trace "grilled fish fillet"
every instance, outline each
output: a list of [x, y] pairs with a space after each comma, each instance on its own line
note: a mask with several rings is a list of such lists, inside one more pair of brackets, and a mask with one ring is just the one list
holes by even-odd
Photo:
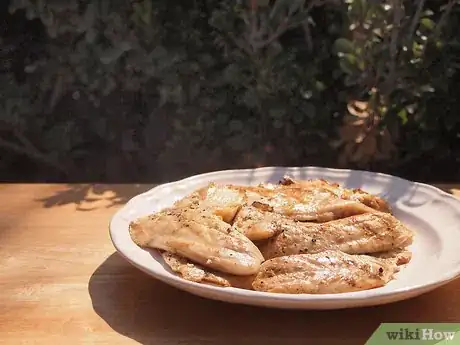
[[412, 257], [412, 253], [408, 250], [405, 248], [398, 248], [400, 249], [396, 249], [384, 252], [370, 253], [369, 255], [379, 258], [388, 258], [395, 259], [397, 264], [399, 265], [403, 265], [409, 263]]
[[245, 235], [249, 239], [253, 241], [258, 241], [267, 239], [281, 232], [283, 228], [279, 223], [280, 221], [284, 221], [283, 217], [275, 213], [263, 211], [259, 206], [259, 208], [252, 206], [243, 206], [234, 218], [233, 228]]
[[331, 250], [315, 254], [303, 254], [274, 258], [263, 263], [252, 285], [255, 290], [268, 292], [298, 294], [325, 294], [351, 292], [376, 288], [386, 285], [394, 276], [399, 269], [394, 259], [381, 259], [365, 255], [351, 255], [338, 251]]
[[209, 185], [194, 192], [182, 199], [177, 201], [174, 205], [175, 208], [180, 208], [200, 205], [201, 207], [212, 211], [216, 215], [222, 218], [222, 220], [228, 223], [231, 223], [237, 212], [246, 201], [246, 197], [243, 191], [229, 186], [221, 186], [211, 182]]
[[376, 211], [358, 200], [348, 200], [340, 197], [323, 188], [305, 188], [286, 186], [271, 186], [267, 185], [253, 186], [221, 185], [213, 183], [206, 187], [175, 203], [175, 207], [185, 207], [189, 205], [198, 203], [204, 208], [210, 209], [228, 223], [232, 223], [233, 219], [241, 207], [245, 205], [259, 205], [264, 209], [269, 208], [272, 212], [289, 217], [295, 220], [304, 221], [324, 222], [349, 216]]
[[389, 213], [368, 213], [354, 216], [319, 224], [308, 224], [286, 220], [282, 223], [278, 222], [277, 225], [282, 227], [282, 232], [258, 246], [266, 259], [288, 255], [307, 253], [315, 253], [330, 249], [340, 250], [350, 254], [362, 254], [389, 251], [398, 248], [402, 248], [412, 243], [413, 233], [397, 219]]
[[259, 250], [249, 239], [239, 232], [233, 229], [219, 217], [214, 214], [209, 210], [197, 207], [177, 208], [165, 210], [156, 214], [141, 218], [131, 223], [129, 229], [131, 237], [136, 244], [142, 247], [146, 247], [168, 251], [177, 254], [204, 266], [223, 272], [236, 275], [251, 275], [257, 272], [263, 259], [262, 255]]
[[244, 191], [246, 196], [246, 203], [250, 205], [260, 206], [264, 209], [268, 209], [272, 212], [300, 221], [324, 222], [364, 213], [375, 212], [375, 210], [356, 200], [348, 200], [342, 199], [332, 194], [328, 191], [317, 189], [289, 188], [282, 188], [278, 187], [273, 189], [259, 186], [260, 187], [234, 187]]
[[163, 252], [162, 256], [165, 262], [173, 271], [177, 273], [183, 278], [190, 281], [226, 287], [234, 287], [248, 289], [252, 289], [252, 282], [255, 276], [239, 276], [231, 275], [216, 271], [211, 270], [192, 262], [181, 256], [167, 252]]
[[378, 211], [391, 213], [391, 207], [385, 200], [377, 196], [368, 193], [360, 189], [349, 189], [341, 187], [338, 183], [332, 183], [322, 179], [304, 180], [296, 180], [286, 175], [280, 182], [280, 184], [289, 188], [299, 188], [309, 190], [319, 190], [326, 191], [342, 199], [358, 201]]

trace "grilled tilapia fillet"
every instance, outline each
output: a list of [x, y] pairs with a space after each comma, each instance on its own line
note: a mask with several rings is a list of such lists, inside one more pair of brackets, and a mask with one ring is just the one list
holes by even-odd
[[282, 233], [271, 238], [259, 246], [266, 259], [288, 255], [307, 253], [315, 253], [330, 249], [340, 250], [350, 254], [360, 254], [382, 252], [405, 247], [412, 243], [413, 233], [391, 214], [380, 212], [376, 213], [368, 213], [354, 216], [319, 224], [294, 222], [286, 220], [278, 225], [282, 225]]
[[259, 205], [259, 208], [254, 206], [243, 206], [234, 218], [233, 228], [243, 234], [249, 239], [253, 241], [258, 241], [267, 239], [281, 232], [283, 228], [280, 222], [284, 222], [286, 220], [280, 215], [275, 213], [264, 211]]
[[177, 201], [174, 205], [174, 207], [186, 207], [199, 205], [203, 208], [210, 210], [216, 215], [220, 217], [227, 223], [231, 223], [237, 212], [246, 201], [246, 197], [244, 191], [224, 185], [222, 186], [211, 182], [209, 185], [194, 192], [182, 199]]
[[185, 207], [191, 204], [199, 204], [204, 208], [210, 209], [228, 223], [232, 223], [233, 219], [238, 211], [242, 206], [256, 204], [264, 208], [269, 208], [272, 212], [289, 217], [296, 220], [305, 221], [323, 222], [369, 212], [376, 212], [372, 208], [356, 200], [347, 200], [339, 197], [325, 189], [317, 188], [297, 188], [279, 186], [274, 188], [267, 186], [253, 186], [219, 185], [212, 183], [206, 187], [175, 203], [175, 207]]
[[389, 251], [373, 253], [369, 253], [369, 255], [379, 258], [386, 258], [395, 259], [397, 264], [399, 265], [403, 265], [409, 263], [412, 258], [412, 253], [408, 250], [405, 248], [401, 248], [392, 250]]
[[391, 213], [391, 207], [385, 200], [377, 196], [368, 193], [360, 189], [349, 189], [341, 187], [338, 183], [332, 183], [322, 179], [304, 180], [296, 180], [286, 175], [279, 183], [287, 188], [299, 188], [307, 190], [319, 190], [326, 191], [342, 199], [358, 201], [378, 211]]
[[141, 218], [131, 223], [129, 229], [131, 237], [136, 244], [142, 247], [148, 247], [168, 251], [184, 257], [202, 265], [223, 272], [238, 275], [250, 275], [257, 272], [263, 259], [262, 255], [259, 250], [249, 239], [239, 232], [233, 229], [219, 217], [215, 215], [209, 210], [198, 207], [194, 208], [190, 206], [185, 208], [175, 208], [166, 210], [153, 215]]
[[371, 212], [375, 212], [375, 210], [358, 201], [341, 199], [327, 191], [319, 189], [285, 188], [280, 188], [270, 189], [262, 187], [253, 187], [245, 190], [247, 204], [262, 206], [263, 209], [268, 209], [272, 212], [300, 221], [324, 222], [349, 216]]
[[399, 269], [394, 259], [381, 259], [365, 255], [352, 255], [337, 251], [330, 250], [314, 254], [303, 254], [274, 258], [263, 263], [252, 285], [255, 290], [267, 292], [297, 294], [323, 294], [342, 293], [377, 288], [386, 285], [394, 276]]
[[187, 259], [178, 255], [167, 252], [162, 252], [162, 256], [165, 262], [172, 270], [180, 275], [184, 279], [195, 282], [227, 287], [234, 287], [248, 289], [252, 289], [252, 282], [255, 276], [239, 276], [231, 275], [209, 269], [194, 263]]

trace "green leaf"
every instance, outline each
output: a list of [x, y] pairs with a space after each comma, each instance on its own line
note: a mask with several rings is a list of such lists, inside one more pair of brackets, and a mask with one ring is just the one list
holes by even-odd
[[420, 22], [421, 25], [427, 29], [432, 30], [435, 28], [435, 24], [431, 19], [427, 18], [422, 18]]
[[364, 19], [366, 18], [367, 10], [367, 0], [353, 0], [351, 7], [351, 11], [352, 15], [357, 17], [359, 19]]
[[324, 91], [326, 89], [326, 85], [322, 82], [320, 81], [316, 81], [315, 84], [316, 90], [322, 92], [320, 91]]
[[408, 116], [407, 112], [405, 108], [404, 108], [400, 110], [397, 115], [398, 115], [398, 116], [401, 120], [403, 125], [407, 123], [408, 121]]
[[336, 54], [342, 53], [345, 54], [349, 54], [354, 53], [354, 48], [353, 43], [349, 40], [345, 38], [339, 38], [334, 42], [333, 49]]
[[364, 71], [365, 67], [365, 63], [364, 60], [360, 59], [358, 59], [357, 62], [357, 68], [358, 66], [359, 70]]
[[413, 41], [412, 47], [412, 51], [415, 56], [418, 57], [420, 56], [423, 51], [423, 47], [425, 47], [421, 44], [419, 44], [415, 41]]
[[356, 56], [352, 54], [345, 54], [343, 57], [343, 59], [347, 60], [347, 61], [350, 65], [357, 66], [358, 64]]
[[143, 9], [141, 16], [142, 19], [145, 24], [149, 25], [151, 21], [152, 13], [152, 1], [150, 0], [144, 0], [144, 4]]
[[345, 59], [340, 59], [339, 64], [340, 67], [343, 72], [347, 74], [352, 75], [354, 74], [356, 70], [355, 65], [352, 64], [349, 60]]

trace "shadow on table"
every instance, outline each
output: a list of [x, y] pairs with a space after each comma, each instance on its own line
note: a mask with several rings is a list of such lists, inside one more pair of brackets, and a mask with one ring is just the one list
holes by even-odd
[[278, 344], [305, 344], [307, 340], [316, 340], [315, 343], [360, 344], [364, 343], [381, 322], [426, 322], [443, 320], [447, 322], [445, 316], [450, 305], [449, 294], [443, 293], [444, 287], [419, 297], [401, 302], [377, 307], [329, 311], [288, 311], [227, 304], [197, 297], [168, 286], [145, 274], [132, 266], [118, 255], [114, 253], [96, 269], [89, 282], [89, 292], [95, 312], [115, 331], [142, 344], [180, 343], [195, 344]]
[[106, 208], [124, 204], [129, 201], [132, 197], [149, 190], [155, 186], [154, 184], [67, 184], [63, 190], [57, 192], [50, 196], [37, 200], [43, 203], [44, 207], [50, 208], [48, 207], [60, 206], [70, 204], [75, 204], [78, 211], [89, 211], [100, 207], [102, 201]]

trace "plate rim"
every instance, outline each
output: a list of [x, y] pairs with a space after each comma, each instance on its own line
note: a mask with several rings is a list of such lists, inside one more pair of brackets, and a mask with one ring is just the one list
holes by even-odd
[[159, 272], [155, 271], [132, 258], [123, 251], [123, 244], [116, 239], [117, 223], [123, 213], [136, 202], [160, 189], [172, 187], [179, 184], [189, 183], [195, 180], [206, 180], [211, 181], [213, 176], [235, 173], [242, 174], [271, 171], [284, 170], [306, 170], [326, 171], [338, 173], [357, 173], [374, 177], [380, 176], [388, 180], [398, 180], [408, 184], [428, 189], [455, 204], [460, 210], [460, 200], [454, 196], [433, 185], [409, 180], [401, 177], [384, 173], [353, 169], [332, 168], [313, 166], [268, 166], [257, 168], [235, 169], [218, 170], [194, 175], [158, 185], [131, 198], [113, 214], [109, 222], [109, 233], [112, 243], [119, 254], [134, 266], [157, 279], [175, 287], [192, 293], [190, 289], [197, 289], [222, 296], [219, 300], [226, 301], [233, 296], [243, 300], [248, 299], [255, 299], [250, 302], [236, 302], [247, 304], [259, 304], [268, 298], [276, 303], [311, 303], [356, 302], [360, 301], [365, 302], [377, 299], [391, 298], [396, 299], [402, 295], [409, 293], [414, 296], [427, 292], [446, 284], [460, 277], [460, 266], [443, 273], [436, 278], [414, 286], [402, 287], [387, 291], [382, 291], [374, 289], [336, 294], [290, 294], [255, 291], [231, 287], [219, 287], [185, 280], [177, 275], [166, 270]]

